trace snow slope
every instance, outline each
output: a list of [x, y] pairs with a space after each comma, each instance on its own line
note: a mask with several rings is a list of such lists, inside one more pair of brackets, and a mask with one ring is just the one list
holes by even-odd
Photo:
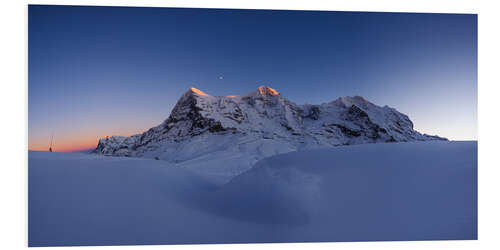
[[[216, 243], [404, 240], [477, 239], [477, 142], [455, 142], [433, 141], [358, 145], [294, 152], [269, 157], [260, 161], [251, 170], [236, 177], [223, 186], [215, 186], [187, 168], [179, 168], [166, 161], [139, 158], [109, 157], [93, 154], [29, 152], [29, 246], [149, 244]], [[221, 158], [220, 166], [226, 162]]]
[[[379, 107], [358, 96], [340, 98], [332, 102], [319, 105], [298, 105], [285, 98], [276, 90], [262, 85], [257, 90], [242, 96], [212, 96], [200, 90], [192, 88], [182, 95], [169, 117], [161, 124], [143, 133], [129, 137], [114, 136], [100, 140], [95, 152], [103, 155], [157, 158], [183, 166], [189, 166], [191, 170], [201, 173], [214, 183], [223, 184], [235, 176], [247, 170], [260, 159], [274, 155], [293, 151], [335, 146], [368, 143], [410, 141], [446, 140], [440, 137], [425, 135], [413, 130], [413, 124], [407, 116], [388, 106]], [[223, 158], [227, 160], [222, 166], [217, 162]]]

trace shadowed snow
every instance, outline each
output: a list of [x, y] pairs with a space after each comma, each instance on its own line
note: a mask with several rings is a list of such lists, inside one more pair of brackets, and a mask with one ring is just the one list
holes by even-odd
[[[403, 240], [477, 239], [477, 142], [413, 142], [408, 143], [369, 144], [287, 153], [266, 158], [260, 161], [249, 171], [239, 175], [223, 186], [215, 186], [206, 181], [202, 173], [193, 174], [187, 166], [181, 168], [160, 160], [101, 156], [93, 154], [67, 153], [29, 152], [29, 246], [150, 244], [215, 243]], [[217, 164], [225, 165], [223, 160]]]

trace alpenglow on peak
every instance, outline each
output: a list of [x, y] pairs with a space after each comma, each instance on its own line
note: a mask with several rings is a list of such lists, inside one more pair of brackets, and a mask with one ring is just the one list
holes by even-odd
[[199, 95], [205, 96], [209, 96], [209, 95], [202, 91], [196, 88], [192, 87], [191, 86], [190, 91], [193, 91], [191, 92], [195, 93]]
[[264, 86], [259, 86], [258, 89], [259, 93], [264, 96], [271, 95], [280, 95], [280, 93], [276, 90], [270, 87]]

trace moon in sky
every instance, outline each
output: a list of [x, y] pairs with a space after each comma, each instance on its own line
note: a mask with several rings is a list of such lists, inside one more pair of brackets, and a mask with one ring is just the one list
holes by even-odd
[[223, 76], [219, 76], [219, 79], [222, 80], [223, 78]]

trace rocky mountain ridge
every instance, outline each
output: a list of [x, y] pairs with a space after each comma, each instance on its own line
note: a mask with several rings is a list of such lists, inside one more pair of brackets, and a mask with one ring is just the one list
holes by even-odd
[[105, 155], [156, 158], [179, 164], [210, 175], [216, 179], [227, 181], [231, 177], [249, 169], [253, 163], [265, 157], [286, 152], [323, 147], [368, 143], [443, 140], [447, 139], [419, 133], [413, 129], [413, 124], [407, 116], [388, 106], [380, 107], [359, 96], [339, 98], [331, 102], [318, 105], [298, 105], [282, 96], [277, 90], [261, 85], [257, 90], [242, 96], [213, 96], [195, 88], [191, 88], [183, 94], [167, 119], [159, 125], [143, 133], [128, 137], [114, 136], [99, 140], [95, 153]]

